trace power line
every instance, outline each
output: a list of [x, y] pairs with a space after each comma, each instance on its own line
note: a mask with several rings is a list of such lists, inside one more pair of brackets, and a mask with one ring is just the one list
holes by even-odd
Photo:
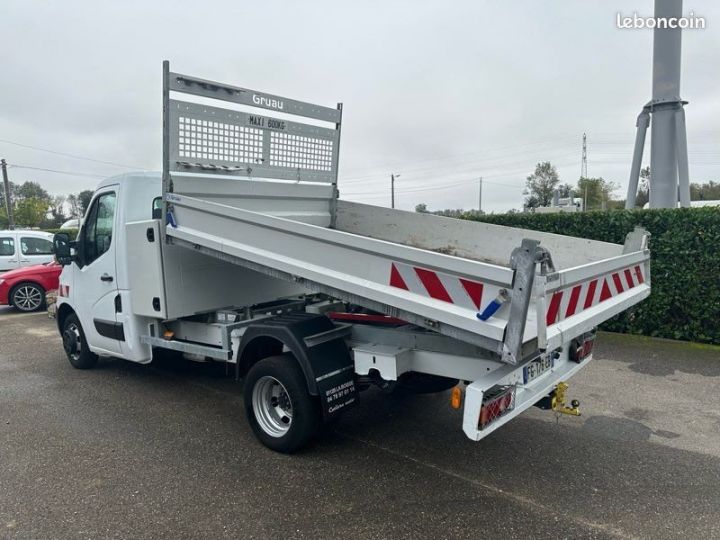
[[63, 171], [54, 169], [44, 168], [29, 166], [14, 164], [10, 164], [9, 167], [19, 169], [23, 169], [39, 171], [48, 172], [67, 175], [88, 177], [95, 178], [106, 178], [106, 175], [100, 175], [94, 174], [82, 173], [75, 171]]
[[87, 161], [102, 164], [125, 168], [136, 170], [146, 170], [147, 168], [100, 160], [92, 158], [49, 149], [25, 144], [3, 139], [0, 139], [0, 142], [20, 147], [67, 157], [75, 159]]
[[[395, 167], [396, 170], [400, 170], [406, 173], [441, 170], [447, 173], [448, 167], [480, 165], [484, 168], [491, 166], [504, 166], [508, 164], [518, 163], [526, 161], [533, 154], [541, 153], [546, 154], [554, 149], [557, 151], [564, 148], [570, 148], [569, 144], [564, 145], [527, 151], [527, 150], [504, 155], [479, 159], [460, 161], [453, 165], [445, 166], [439, 165], [410, 169], [405, 169], [402, 167]], [[379, 170], [376, 174], [369, 174], [357, 177], [349, 176], [343, 178], [343, 182], [358, 183], [364, 180], [381, 177], [385, 178], [385, 173]], [[508, 158], [512, 158], [518, 156], [525, 156], [525, 159], [511, 159], [508, 163]], [[555, 158], [562, 158], [569, 154], [564, 154], [561, 156], [551, 156]], [[413, 164], [405, 164], [409, 167]]]
[[[529, 146], [546, 145], [554, 141], [565, 141], [570, 144], [572, 136], [563, 136], [526, 143], [486, 148], [481, 151], [466, 152], [457, 154], [452, 154], [419, 160], [413, 160], [412, 165], [420, 163], [450, 160], [460, 157], [482, 155], [500, 150], [515, 149], [523, 148]], [[387, 163], [377, 165], [378, 169], [385, 168], [398, 168], [408, 164], [395, 161], [397, 162]], [[357, 174], [357, 172], [365, 172], [362, 170], [350, 174]], [[356, 179], [361, 179], [366, 177], [358, 177]], [[368, 177], [372, 177], [376, 175], [369, 175]], [[498, 156], [499, 158], [508, 156]], [[516, 154], [509, 154], [509, 156]]]

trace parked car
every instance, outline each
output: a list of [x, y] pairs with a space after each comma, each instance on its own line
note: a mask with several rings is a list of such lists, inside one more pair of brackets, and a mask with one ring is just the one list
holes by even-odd
[[0, 232], [0, 272], [46, 263], [54, 260], [52, 239], [53, 235], [44, 231], [21, 230], [6, 230]]
[[63, 229], [79, 229], [81, 223], [81, 219], [79, 218], [74, 218], [69, 220], [68, 220], [63, 223], [60, 228]]
[[11, 270], [0, 275], [0, 305], [10, 305], [21, 311], [30, 312], [42, 309], [46, 304], [46, 293], [57, 289], [62, 266], [53, 261], [48, 263]]

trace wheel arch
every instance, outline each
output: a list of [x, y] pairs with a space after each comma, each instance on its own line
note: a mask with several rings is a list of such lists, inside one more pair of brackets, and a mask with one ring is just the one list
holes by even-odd
[[254, 364], [265, 358], [282, 354], [285, 344], [275, 336], [264, 334], [260, 334], [247, 339], [243, 339], [240, 344], [237, 355], [237, 373], [239, 377], [244, 377]]
[[238, 376], [244, 376], [255, 362], [264, 358], [281, 354], [285, 351], [291, 353], [299, 365], [304, 376], [308, 391], [311, 395], [320, 396], [325, 420], [339, 413], [354, 402], [355, 391], [354, 384], [354, 363], [347, 345], [342, 337], [329, 336], [325, 339], [311, 339], [327, 334], [336, 329], [333, 323], [324, 315], [304, 314], [293, 314], [263, 320], [249, 326], [244, 333], [238, 350], [237, 363]]
[[67, 303], [63, 303], [58, 306], [56, 317], [58, 329], [61, 334], [62, 334], [64, 323], [68, 316], [75, 313], [72, 307]]

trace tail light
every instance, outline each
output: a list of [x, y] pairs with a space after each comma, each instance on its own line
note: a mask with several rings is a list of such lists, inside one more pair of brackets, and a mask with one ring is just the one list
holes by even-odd
[[451, 396], [451, 400], [450, 404], [453, 409], [460, 409], [462, 402], [462, 390], [458, 385], [452, 389]]
[[515, 386], [497, 386], [489, 389], [485, 394], [483, 398], [478, 425], [479, 429], [482, 430], [514, 408], [515, 400]]
[[573, 341], [569, 350], [569, 356], [572, 361], [579, 363], [589, 356], [590, 356], [593, 350], [596, 335], [594, 331], [583, 335]]

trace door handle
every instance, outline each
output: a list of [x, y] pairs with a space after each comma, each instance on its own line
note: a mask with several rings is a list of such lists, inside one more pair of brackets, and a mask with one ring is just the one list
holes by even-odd
[[114, 281], [113, 280], [113, 277], [106, 273], [104, 273], [100, 278], [101, 281], [110, 282]]

